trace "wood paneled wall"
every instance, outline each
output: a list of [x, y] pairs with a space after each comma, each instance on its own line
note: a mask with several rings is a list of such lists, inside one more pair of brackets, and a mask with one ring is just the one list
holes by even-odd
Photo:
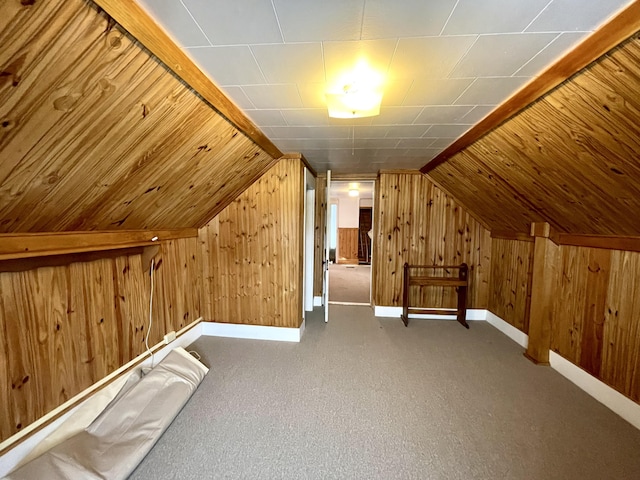
[[531, 294], [530, 290], [533, 261], [533, 242], [493, 238], [492, 242], [491, 265], [491, 280], [488, 309], [496, 315], [525, 333], [528, 333], [529, 319], [529, 310]]
[[326, 187], [327, 183], [326, 176], [319, 176], [316, 178], [315, 209], [315, 237], [314, 242], [315, 246], [314, 255], [314, 296], [320, 297], [323, 293], [323, 270], [325, 254], [325, 243], [326, 215]]
[[[18, 272], [0, 272], [0, 436], [0, 440], [4, 440], [145, 351], [144, 341], [148, 326], [149, 290], [149, 265], [142, 265], [142, 254], [74, 263], [64, 266], [44, 267]], [[197, 238], [189, 238], [162, 243], [160, 252], [156, 257], [153, 323], [149, 339], [150, 346], [158, 343], [167, 332], [180, 329], [200, 316], [198, 273], [196, 266]]]
[[[468, 300], [470, 308], [487, 308], [489, 293], [489, 281], [491, 258], [491, 239], [489, 233], [450, 197], [437, 187], [424, 174], [408, 173], [382, 173], [377, 184], [374, 229], [374, 302], [380, 306], [401, 306], [403, 283], [402, 271], [404, 263], [427, 265], [459, 264], [465, 261], [469, 266], [470, 283]], [[412, 288], [410, 303], [414, 306], [424, 306], [438, 308], [456, 308], [456, 294], [453, 288], [430, 287], [420, 289]]]
[[358, 264], [358, 244], [359, 228], [338, 228], [337, 256], [336, 260], [338, 264]]
[[203, 262], [203, 285], [204, 319], [218, 322], [289, 327], [299, 327], [302, 319], [302, 278], [303, 198], [304, 194], [303, 163], [298, 159], [282, 159], [199, 232]]
[[0, 205], [0, 232], [49, 232], [67, 230], [137, 229], [201, 227], [263, 173], [274, 160], [224, 118], [93, 4], [83, 0], [52, 0], [30, 2], [0, 1]]
[[640, 223], [636, 220], [640, 208], [640, 79], [640, 35], [637, 34], [465, 149], [427, 173], [465, 205], [473, 206], [474, 212], [494, 230], [527, 232], [532, 222], [548, 222], [559, 231], [578, 234], [622, 235], [640, 235]]
[[560, 250], [555, 300], [553, 305], [551, 349], [635, 401], [640, 403], [640, 253], [580, 247], [562, 246]]

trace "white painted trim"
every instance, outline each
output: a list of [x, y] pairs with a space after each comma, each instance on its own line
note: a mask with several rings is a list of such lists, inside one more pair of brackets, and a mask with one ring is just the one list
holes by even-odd
[[[400, 318], [402, 311], [402, 307], [390, 306], [374, 306], [374, 315], [377, 317], [387, 317]], [[456, 320], [456, 316], [451, 314], [417, 314], [409, 313], [409, 319], [422, 319], [445, 320]], [[473, 321], [479, 320], [481, 321], [486, 319], [487, 310], [483, 309], [467, 309], [466, 316], [466, 320]], [[449, 310], [447, 309], [432, 309], [435, 310]]]
[[[9, 447], [36, 430], [51, 419], [60, 416], [44, 427], [34, 433], [0, 457], [0, 479], [5, 477], [12, 470], [35, 448], [81, 408], [91, 408], [91, 401], [97, 405], [95, 416], [86, 415], [87, 424], [82, 429], [89, 425], [108, 403], [113, 399], [120, 389], [116, 387], [108, 391], [109, 386], [101, 387], [109, 382], [115, 383], [120, 381], [120, 388], [124, 383], [129, 374], [136, 370], [126, 371], [132, 366], [137, 364], [136, 369], [148, 368], [157, 364], [168, 355], [170, 351], [178, 347], [186, 347], [202, 336], [201, 317], [179, 331], [175, 340], [166, 346], [163, 341], [150, 348], [154, 353], [151, 357], [145, 352], [73, 397], [66, 402], [31, 424], [18, 433], [0, 443], [0, 450]], [[63, 415], [59, 413], [83, 398], [85, 398]]]
[[323, 305], [323, 297], [321, 296], [314, 296], [313, 303], [314, 307], [318, 307]]
[[511, 339], [526, 349], [528, 346], [528, 335], [505, 321], [491, 312], [487, 310], [486, 317], [486, 321]]
[[202, 322], [202, 336], [212, 336], [234, 338], [296, 342], [300, 342], [304, 327], [296, 328], [267, 326], [210, 322]]
[[597, 400], [637, 428], [640, 429], [640, 405], [630, 399], [604, 383], [574, 364], [551, 350], [549, 354], [550, 366], [559, 373]]
[[365, 306], [369, 307], [370, 305], [369, 303], [351, 302], [331, 301], [327, 302], [331, 305], [338, 305], [357, 306]]

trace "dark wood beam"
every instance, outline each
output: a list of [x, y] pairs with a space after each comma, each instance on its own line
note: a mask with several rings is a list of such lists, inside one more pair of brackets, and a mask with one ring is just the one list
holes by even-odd
[[547, 69], [538, 77], [532, 80], [494, 110], [486, 117], [432, 160], [421, 168], [422, 173], [428, 173], [447, 160], [488, 133], [579, 71], [640, 30], [640, 0], [636, 0], [617, 14], [598, 30], [594, 32], [563, 57]]

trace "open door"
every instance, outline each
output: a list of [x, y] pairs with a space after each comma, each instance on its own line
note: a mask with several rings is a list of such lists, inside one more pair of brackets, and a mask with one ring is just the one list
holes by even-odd
[[326, 211], [325, 218], [326, 219], [325, 226], [325, 258], [323, 263], [324, 267], [324, 286], [323, 293], [324, 315], [325, 324], [327, 323], [329, 318], [329, 269], [330, 247], [330, 229], [331, 221], [330, 217], [331, 213], [330, 202], [331, 176], [331, 170], [327, 170], [327, 182], [325, 196], [325, 207]]

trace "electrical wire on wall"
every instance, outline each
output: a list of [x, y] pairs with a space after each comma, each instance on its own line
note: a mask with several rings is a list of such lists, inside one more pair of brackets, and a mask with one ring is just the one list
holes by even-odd
[[149, 312], [149, 320], [148, 329], [146, 333], [145, 340], [145, 344], [148, 353], [151, 357], [151, 369], [154, 365], [154, 355], [149, 346], [148, 341], [151, 329], [152, 323], [153, 294], [154, 292], [154, 270], [155, 260], [153, 257], [151, 261], [150, 272], [150, 289]]

